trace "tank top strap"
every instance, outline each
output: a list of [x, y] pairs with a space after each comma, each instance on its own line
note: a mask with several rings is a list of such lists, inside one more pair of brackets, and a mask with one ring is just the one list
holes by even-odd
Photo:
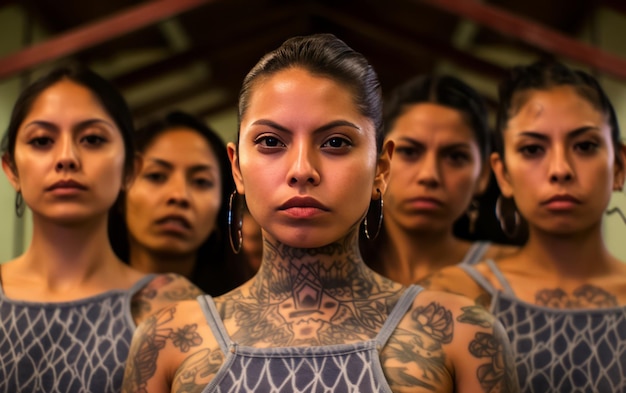
[[212, 297], [208, 295], [201, 295], [197, 298], [209, 326], [214, 336], [218, 342], [223, 353], [228, 354], [229, 346], [230, 339], [222, 320], [217, 309], [214, 301]]
[[474, 265], [481, 261], [484, 255], [490, 246], [492, 242], [484, 241], [478, 241], [473, 243], [461, 262], [460, 264], [465, 265]]
[[388, 317], [375, 339], [378, 348], [384, 347], [393, 332], [413, 303], [416, 297], [423, 289], [423, 287], [413, 284], [408, 287], [403, 293], [398, 301], [388, 316]]
[[514, 296], [514, 292], [513, 290], [493, 259], [488, 259], [486, 262], [488, 266], [500, 284], [503, 290], [503, 292], [509, 295]]
[[[483, 276], [474, 266], [470, 265], [460, 265], [459, 267], [463, 270], [480, 286], [492, 296], [497, 292], [496, 288], [491, 284], [488, 279]], [[500, 284], [503, 289], [503, 292], [510, 295], [514, 296], [514, 293], [501, 271], [498, 268], [496, 264], [492, 259], [488, 259], [486, 263], [488, 267], [492, 272]]]
[[138, 292], [142, 289], [150, 282], [157, 277], [157, 274], [152, 273], [148, 274], [147, 274], [132, 285], [128, 292], [129, 297], [131, 298]]

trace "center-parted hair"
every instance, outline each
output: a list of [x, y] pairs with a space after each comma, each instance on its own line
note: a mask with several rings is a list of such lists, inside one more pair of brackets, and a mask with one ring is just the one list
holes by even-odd
[[491, 151], [490, 135], [488, 128], [486, 104], [481, 96], [471, 87], [459, 79], [449, 75], [421, 75], [407, 81], [393, 90], [386, 101], [384, 107], [384, 127], [385, 135], [389, 133], [395, 125], [396, 120], [406, 112], [410, 106], [425, 103], [436, 104], [453, 109], [461, 113], [463, 117], [474, 133], [483, 161], [487, 159]]
[[381, 152], [384, 137], [382, 127], [382, 104], [381, 89], [377, 74], [364, 56], [351, 48], [332, 34], [317, 34], [315, 35], [294, 37], [287, 40], [277, 49], [265, 55], [252, 69], [245, 78], [240, 92], [238, 117], [239, 125], [248, 108], [249, 102], [257, 80], [269, 77], [283, 70], [294, 68], [302, 68], [313, 74], [333, 80], [349, 89], [352, 93], [354, 101], [361, 114], [371, 120], [375, 127], [377, 151]]
[[[592, 76], [584, 71], [572, 69], [561, 63], [553, 61], [540, 61], [527, 65], [514, 67], [509, 71], [508, 75], [501, 83], [499, 87], [499, 102], [496, 123], [496, 130], [494, 138], [496, 151], [504, 158], [504, 140], [503, 135], [508, 125], [510, 118], [516, 115], [520, 109], [527, 101], [533, 91], [543, 91], [562, 86], [570, 86], [584, 99], [588, 101], [592, 106], [604, 114], [607, 122], [611, 128], [611, 138], [615, 147], [621, 144], [619, 124], [613, 106], [605, 92], [597, 80]], [[621, 163], [621, 158], [616, 148], [616, 160]]]

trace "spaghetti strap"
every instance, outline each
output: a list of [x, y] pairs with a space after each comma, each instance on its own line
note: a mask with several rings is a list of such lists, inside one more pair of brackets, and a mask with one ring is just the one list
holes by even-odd
[[201, 295], [197, 298], [209, 326], [214, 336], [218, 342], [223, 353], [228, 354], [230, 339], [212, 297], [208, 295]]
[[494, 286], [479, 272], [478, 272], [474, 266], [466, 264], [462, 264], [458, 266], [464, 271], [481, 287], [488, 293], [493, 297], [496, 291]]
[[503, 274], [499, 269], [493, 259], [486, 260], [487, 265], [490, 269], [502, 287], [503, 288], [503, 292], [509, 295], [514, 296], [514, 292], [506, 279]]
[[490, 242], [486, 241], [479, 241], [473, 243], [463, 259], [460, 263], [462, 265], [474, 265], [481, 261], [484, 255], [491, 244]]
[[384, 347], [389, 338], [413, 303], [416, 297], [423, 289], [423, 287], [416, 285], [410, 285], [404, 292], [392, 310], [375, 339], [378, 348]]

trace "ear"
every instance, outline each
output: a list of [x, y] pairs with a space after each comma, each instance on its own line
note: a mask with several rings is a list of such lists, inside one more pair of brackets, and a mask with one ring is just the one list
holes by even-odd
[[9, 181], [16, 192], [20, 191], [19, 180], [16, 169], [10, 158], [8, 153], [4, 153], [2, 157], [2, 167]]
[[390, 173], [391, 158], [393, 153], [394, 146], [394, 142], [392, 140], [388, 140], [384, 143], [381, 154], [378, 157], [377, 163], [376, 174], [374, 181], [374, 185], [372, 191], [372, 198], [370, 199], [377, 200], [379, 197], [379, 189], [381, 194], [384, 194], [387, 186]]
[[499, 153], [493, 152], [490, 157], [491, 167], [493, 171], [502, 194], [504, 197], [511, 198], [513, 197], [513, 189], [510, 182], [506, 167]]
[[619, 158], [616, 161], [614, 168], [614, 185], [613, 189], [616, 191], [622, 191], [623, 189], [626, 176], [626, 172], [625, 168], [626, 164], [626, 145], [620, 143], [616, 148], [617, 149], [616, 154]]
[[491, 172], [491, 167], [489, 161], [485, 160], [482, 165], [481, 172], [478, 178], [476, 188], [474, 193], [476, 197], [477, 196], [483, 194], [486, 190], [489, 183]]
[[122, 186], [122, 190], [125, 191], [129, 189], [132, 185], [134, 181], [142, 170], [143, 162], [143, 157], [139, 154], [134, 154], [133, 165], [132, 171], [125, 176], [124, 183]]
[[233, 176], [237, 191], [240, 195], [244, 195], [245, 191], [244, 192], [244, 187], [243, 180], [240, 168], [238, 154], [237, 149], [237, 145], [230, 141], [227, 145], [227, 151], [229, 159], [231, 163], [231, 168]]

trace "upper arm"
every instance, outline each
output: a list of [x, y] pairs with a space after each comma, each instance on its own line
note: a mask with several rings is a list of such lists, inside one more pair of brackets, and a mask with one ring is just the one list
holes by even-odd
[[519, 384], [510, 343], [501, 323], [481, 306], [473, 305], [466, 299], [464, 299], [465, 304], [455, 307], [455, 337], [448, 350], [455, 372], [455, 384], [458, 388], [458, 392], [519, 392]]

